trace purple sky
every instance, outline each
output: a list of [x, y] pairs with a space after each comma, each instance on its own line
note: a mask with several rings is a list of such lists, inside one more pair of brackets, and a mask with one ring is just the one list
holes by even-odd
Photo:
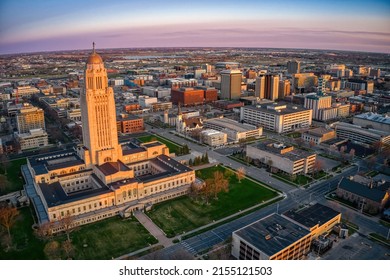
[[97, 48], [144, 47], [262, 47], [354, 50], [390, 53], [390, 1], [337, 1], [331, 0], [324, 2], [299, 0], [293, 1], [209, 1], [200, 0], [189, 3], [181, 1], [160, 1], [150, 0], [144, 3], [118, 0], [108, 1], [99, 0], [89, 1], [62, 1], [46, 0], [36, 1], [20, 0], [16, 1], [4, 0], [0, 2], [0, 54], [9, 53], [90, 48], [92, 40], [97, 43]]

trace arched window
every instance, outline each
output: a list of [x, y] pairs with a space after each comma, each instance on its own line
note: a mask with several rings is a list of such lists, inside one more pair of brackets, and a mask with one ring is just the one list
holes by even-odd
[[70, 173], [76, 172], [76, 171], [73, 167], [71, 170], [70, 168]]
[[106, 157], [104, 160], [104, 162], [109, 162], [113, 160], [109, 157]]

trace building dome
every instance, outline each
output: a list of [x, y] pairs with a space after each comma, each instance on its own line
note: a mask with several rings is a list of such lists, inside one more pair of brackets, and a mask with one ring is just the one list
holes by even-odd
[[103, 61], [100, 55], [94, 52], [88, 57], [87, 64], [99, 64], [103, 63]]
[[87, 64], [99, 64], [103, 63], [103, 61], [100, 55], [95, 52], [95, 43], [93, 43], [93, 51], [90, 55], [87, 60]]

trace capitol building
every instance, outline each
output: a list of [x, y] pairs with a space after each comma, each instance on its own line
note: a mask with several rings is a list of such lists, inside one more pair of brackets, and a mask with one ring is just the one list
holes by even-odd
[[116, 114], [113, 88], [108, 87], [107, 73], [102, 58], [94, 49], [87, 60], [84, 74], [85, 84], [80, 97], [83, 132], [83, 143], [74, 149], [55, 152], [28, 158], [27, 165], [22, 167], [22, 173], [26, 180], [26, 191], [34, 205], [40, 225], [47, 222], [56, 222], [69, 215], [73, 216], [74, 226], [90, 223], [116, 215], [127, 217], [134, 211], [147, 208], [156, 203], [188, 193], [190, 186], [195, 180], [195, 171], [169, 157], [169, 150], [166, 145], [156, 141], [141, 144], [129, 143], [121, 145], [118, 141], [116, 125]]

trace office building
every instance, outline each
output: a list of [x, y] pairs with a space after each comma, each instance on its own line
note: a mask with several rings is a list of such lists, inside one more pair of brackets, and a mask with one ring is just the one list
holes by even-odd
[[227, 143], [227, 134], [213, 129], [207, 129], [201, 131], [200, 136], [201, 142], [213, 147], [219, 146], [223, 145]]
[[45, 129], [45, 124], [44, 113], [43, 109], [35, 107], [27, 103], [20, 108], [19, 112], [16, 117], [17, 123], [18, 134], [27, 133], [33, 129], [38, 129], [40, 128]]
[[316, 154], [312, 153], [296, 148], [279, 143], [276, 143], [272, 141], [264, 141], [258, 144], [250, 145], [246, 145], [246, 154], [249, 158], [254, 159], [260, 160], [264, 164], [270, 167], [275, 171], [281, 171], [287, 174], [292, 175], [312, 173], [313, 169], [316, 159]]
[[310, 250], [312, 238], [310, 231], [287, 219], [277, 214], [272, 214], [232, 233], [232, 255], [239, 260], [300, 260], [305, 259]]
[[288, 61], [287, 64], [287, 73], [290, 74], [296, 74], [300, 73], [300, 62], [296, 60], [291, 60], [293, 61]]
[[293, 74], [292, 83], [292, 91], [295, 93], [303, 93], [312, 92], [315, 90], [317, 83], [317, 76], [312, 73], [300, 73], [298, 74]]
[[308, 143], [315, 143], [313, 144], [318, 145], [323, 142], [336, 138], [336, 134], [335, 130], [322, 127], [317, 127], [319, 128], [312, 129], [305, 132], [301, 135], [302, 140], [303, 140]]
[[279, 81], [279, 99], [283, 99], [285, 96], [289, 96], [291, 93], [291, 84], [289, 80], [282, 80], [284, 81]]
[[224, 70], [220, 72], [221, 78], [221, 94], [220, 98], [223, 99], [239, 99], [241, 95], [241, 89], [242, 75], [241, 71], [237, 70]]
[[371, 128], [387, 132], [390, 132], [390, 116], [388, 115], [384, 115], [368, 112], [370, 113], [365, 113], [353, 116], [353, 124], [358, 125], [364, 127]]
[[357, 142], [371, 145], [377, 142], [390, 145], [390, 131], [383, 131], [370, 128], [365, 128], [357, 125], [341, 122], [334, 124], [337, 137], [341, 139], [346, 139]]
[[274, 74], [260, 74], [256, 79], [255, 92], [255, 96], [260, 98], [261, 99], [266, 99], [274, 101], [275, 100], [279, 98], [279, 76]]
[[214, 118], [210, 119], [204, 120], [203, 124], [205, 128], [213, 129], [219, 131], [226, 133], [228, 138], [233, 141], [237, 142], [240, 140], [244, 140], [254, 138], [259, 138], [262, 134], [262, 127], [257, 127], [253, 125], [247, 124], [243, 124], [233, 120], [226, 118]]
[[298, 129], [311, 127], [312, 119], [312, 110], [303, 108], [289, 104], [267, 104], [263, 105], [251, 106], [246, 106], [241, 108], [240, 116], [240, 120], [253, 125], [261, 126], [265, 129], [277, 132], [278, 133], [282, 133]]
[[130, 115], [123, 115], [118, 118], [117, 121], [118, 132], [125, 133], [132, 133], [144, 131], [144, 123], [143, 118], [138, 117]]
[[321, 204], [317, 203], [301, 209], [295, 210], [290, 210], [282, 214], [283, 217], [293, 222], [310, 231], [313, 239], [318, 237], [323, 234], [327, 235], [332, 231], [335, 226], [341, 222], [341, 213], [336, 211], [331, 208]]
[[31, 149], [44, 147], [48, 145], [48, 135], [44, 129], [40, 128], [35, 128], [37, 129], [32, 129], [28, 132], [24, 133], [19, 133], [15, 134], [17, 140], [20, 146], [20, 149], [23, 151]]
[[184, 106], [190, 106], [202, 104], [206, 102], [213, 102], [217, 100], [217, 91], [215, 88], [205, 87], [198, 87], [194, 88], [188, 88], [172, 89], [171, 94], [171, 100], [173, 104], [180, 104]]

